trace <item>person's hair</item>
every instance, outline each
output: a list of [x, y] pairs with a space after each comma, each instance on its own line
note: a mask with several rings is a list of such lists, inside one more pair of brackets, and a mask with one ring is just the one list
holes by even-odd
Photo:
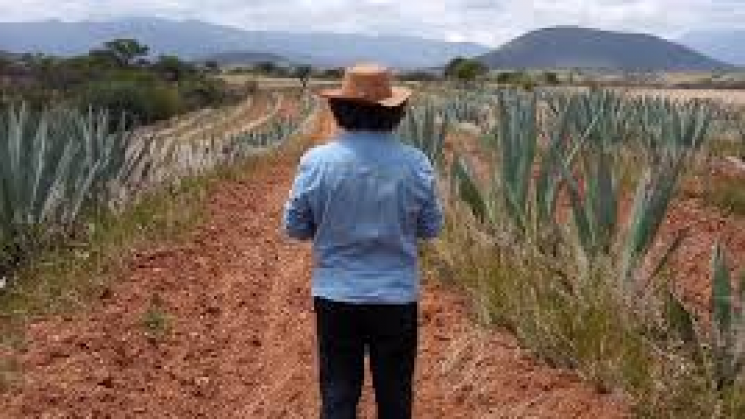
[[381, 105], [346, 99], [333, 98], [335, 99], [329, 99], [329, 105], [332, 112], [338, 125], [345, 130], [350, 131], [374, 131], [378, 132], [393, 131], [398, 127], [406, 113], [407, 102], [395, 107], [386, 107]]

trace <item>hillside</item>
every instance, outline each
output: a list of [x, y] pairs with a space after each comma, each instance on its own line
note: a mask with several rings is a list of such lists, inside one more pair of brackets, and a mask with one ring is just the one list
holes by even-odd
[[413, 68], [439, 66], [457, 56], [476, 56], [489, 51], [485, 46], [466, 43], [455, 43], [405, 36], [378, 36], [313, 32], [305, 33], [250, 31], [193, 20], [180, 21], [151, 18], [130, 18], [99, 22], [64, 22], [55, 20], [34, 22], [0, 22], [0, 49], [17, 52], [40, 52], [52, 54], [69, 55], [83, 53], [107, 40], [126, 37], [135, 38], [152, 47], [154, 54], [168, 53], [195, 59], [216, 53], [236, 51], [251, 51], [275, 54], [294, 61], [320, 66], [344, 66], [360, 60], [377, 60], [394, 67]]
[[0, 58], [8, 60], [17, 58], [17, 54], [11, 53], [7, 51], [1, 50], [0, 51]]
[[575, 27], [555, 27], [534, 31], [517, 38], [498, 49], [480, 57], [480, 60], [492, 68], [587, 68], [625, 70], [627, 71], [640, 70], [673, 71], [680, 70], [709, 70], [730, 67], [725, 63], [712, 59], [684, 46], [651, 35], [613, 32]]
[[719, 60], [732, 63], [741, 66], [745, 66], [745, 30], [741, 30], [735, 29], [731, 30], [694, 31], [690, 32], [679, 39], [680, 43], [700, 51]]
[[225, 52], [207, 55], [201, 59], [204, 61], [214, 61], [223, 66], [230, 66], [251, 65], [264, 62], [269, 62], [282, 64], [286, 63], [288, 64], [292, 62], [286, 58], [276, 54], [255, 52], [235, 51]]

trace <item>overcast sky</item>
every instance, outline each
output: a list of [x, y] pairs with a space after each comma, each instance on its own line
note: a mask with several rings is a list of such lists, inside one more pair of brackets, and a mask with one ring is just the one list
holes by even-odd
[[648, 32], [671, 38], [691, 30], [718, 28], [745, 28], [745, 0], [0, 0], [0, 21], [21, 21], [51, 19], [74, 20], [99, 20], [127, 16], [154, 16], [182, 19], [197, 19], [254, 30], [273, 30], [355, 32], [378, 34], [412, 34], [426, 37], [497, 45], [528, 30], [555, 25], [580, 25], [606, 29]]

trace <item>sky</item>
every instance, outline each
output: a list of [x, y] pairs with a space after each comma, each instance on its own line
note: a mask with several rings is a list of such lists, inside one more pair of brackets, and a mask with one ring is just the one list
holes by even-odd
[[137, 16], [153, 16], [178, 19], [197, 19], [252, 30], [271, 30], [353, 32], [372, 34], [406, 34], [453, 41], [468, 41], [497, 46], [527, 31], [543, 27], [561, 25], [578, 25], [603, 29], [653, 33], [668, 38], [675, 38], [687, 32], [704, 29], [730, 28], [745, 29], [745, 0], [0, 0], [0, 21], [21, 21], [59, 19], [67, 21], [88, 20], [107, 20], [113, 18]]

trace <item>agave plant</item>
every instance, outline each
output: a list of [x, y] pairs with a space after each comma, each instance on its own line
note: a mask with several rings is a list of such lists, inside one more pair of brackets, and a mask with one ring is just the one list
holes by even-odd
[[182, 176], [202, 174], [219, 166], [231, 165], [251, 155], [279, 145], [296, 133], [316, 108], [317, 101], [309, 96], [302, 96], [300, 100], [300, 111], [297, 116], [277, 115], [276, 112], [262, 124], [249, 130], [222, 138], [210, 136], [198, 141], [185, 142], [174, 144], [172, 150], [164, 154], [161, 160], [165, 162], [161, 171], [167, 173], [167, 177], [177, 179]]
[[[691, 112], [686, 109], [677, 110], [671, 107], [669, 115], [659, 120], [660, 125], [658, 143], [668, 144], [666, 152], [662, 153], [656, 165], [646, 167], [644, 176], [638, 187], [632, 210], [628, 232], [623, 248], [622, 277], [629, 281], [633, 281], [633, 274], [642, 259], [653, 243], [673, 198], [675, 189], [686, 164], [690, 162], [696, 152], [705, 139], [712, 115], [701, 109]], [[674, 251], [672, 247], [667, 252]], [[676, 245], [680, 240], [675, 240]]]
[[[464, 157], [454, 160], [453, 184], [480, 219], [506, 226], [516, 232], [521, 239], [529, 241], [545, 251], [546, 237], [553, 243], [559, 234], [564, 242], [578, 249], [578, 266], [585, 272], [599, 258], [613, 257], [618, 262], [621, 278], [635, 283], [638, 268], [654, 241], [665, 216], [684, 166], [704, 139], [711, 116], [700, 108], [675, 107], [659, 104], [655, 111], [667, 110], [652, 121], [657, 125], [643, 128], [655, 144], [663, 144], [655, 166], [648, 165], [638, 186], [629, 223], [625, 229], [621, 228], [618, 211], [623, 192], [620, 181], [621, 169], [618, 156], [625, 147], [629, 147], [629, 123], [641, 110], [630, 116], [630, 104], [622, 102], [616, 95], [600, 92], [549, 100], [550, 115], [546, 120], [538, 114], [538, 96], [521, 93], [503, 93], [498, 98], [498, 126], [486, 143], [499, 158], [491, 182], [485, 189], [472, 176], [473, 171]], [[557, 202], [561, 191], [565, 191], [570, 204], [573, 229], [560, 228], [557, 219]], [[673, 252], [682, 241], [676, 238], [667, 253]], [[498, 208], [503, 209], [504, 218], [500, 219]]]
[[444, 146], [449, 126], [449, 122], [447, 118], [441, 115], [433, 104], [428, 103], [409, 110], [398, 131], [398, 135], [401, 140], [422, 150], [436, 167], [441, 167], [444, 159]]
[[721, 392], [730, 389], [745, 370], [745, 271], [741, 272], [738, 287], [734, 289], [731, 273], [724, 246], [717, 242], [713, 248], [710, 268], [711, 282], [711, 320], [708, 328], [710, 333], [698, 333], [696, 329], [696, 316], [693, 311], [681, 303], [679, 299], [671, 293], [669, 295], [667, 319], [671, 327], [692, 350], [698, 363], [704, 363], [706, 358], [700, 355], [701, 351], [709, 353], [713, 385]]
[[132, 181], [136, 167], [143, 162], [146, 141], [137, 145], [124, 129], [112, 130], [106, 112], [81, 113], [69, 110], [52, 110], [35, 113], [22, 106], [10, 107], [0, 121], [0, 241], [5, 249], [18, 252], [28, 232], [46, 230], [63, 231], [77, 222], [85, 205], [97, 206], [106, 204], [115, 189], [123, 187]]
[[440, 105], [441, 113], [447, 120], [470, 123], [480, 127], [487, 127], [488, 117], [488, 111], [491, 104], [491, 96], [484, 94], [469, 93], [458, 93], [453, 97], [449, 97]]

